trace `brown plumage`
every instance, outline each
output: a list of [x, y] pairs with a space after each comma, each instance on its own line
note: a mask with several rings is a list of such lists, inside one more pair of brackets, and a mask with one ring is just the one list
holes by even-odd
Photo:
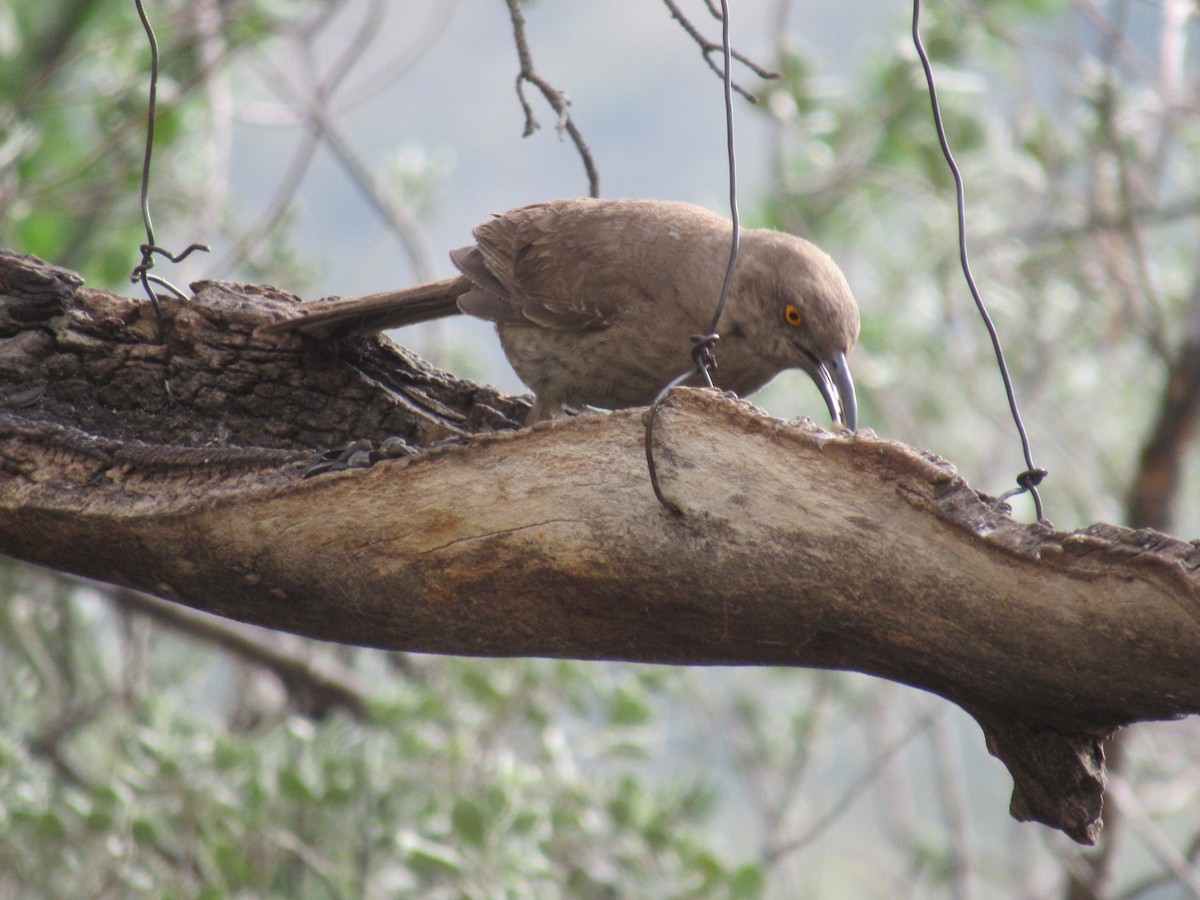
[[[460, 276], [397, 291], [306, 305], [305, 315], [268, 326], [263, 331], [299, 331], [319, 339], [399, 327], [463, 312], [495, 323], [505, 352], [516, 373], [537, 395], [530, 422], [558, 416], [564, 405], [590, 405], [610, 409], [648, 405], [664, 385], [691, 368], [691, 336], [707, 332], [725, 274], [732, 226], [726, 219], [690, 204], [658, 201], [574, 199], [516, 208], [474, 229], [475, 245], [450, 252]], [[731, 292], [717, 331], [715, 385], [743, 396], [759, 389], [785, 368], [803, 368], [817, 382], [834, 420], [855, 428], [856, 402], [845, 356], [857, 339], [860, 317], [846, 280], [834, 262], [813, 244], [795, 236], [764, 229], [744, 229]]]

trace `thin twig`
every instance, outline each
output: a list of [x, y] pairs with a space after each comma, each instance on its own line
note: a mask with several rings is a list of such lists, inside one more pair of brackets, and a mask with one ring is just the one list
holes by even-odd
[[277, 70], [260, 67], [260, 74], [276, 91], [278, 95], [304, 115], [310, 125], [330, 149], [352, 181], [398, 239], [408, 256], [418, 279], [425, 280], [431, 279], [435, 270], [433, 252], [413, 213], [380, 185], [366, 162], [352, 143], [344, 134], [317, 97], [303, 97]]
[[109, 594], [114, 603], [126, 610], [140, 614], [221, 648], [246, 661], [272, 671], [283, 681], [293, 695], [304, 698], [310, 706], [321, 712], [333, 707], [344, 709], [359, 718], [365, 716], [369, 699], [368, 694], [351, 673], [328, 664], [320, 666], [265, 639], [249, 627], [129, 590], [113, 590]]
[[824, 733], [824, 713], [832, 704], [833, 673], [819, 671], [813, 693], [805, 705], [805, 717], [808, 723], [802, 736], [793, 745], [790, 757], [784, 765], [778, 767], [781, 777], [778, 789], [763, 797], [766, 808], [762, 830], [765, 836], [764, 853], [781, 843], [789, 809], [800, 795], [801, 784], [809, 771], [816, 735]]
[[840, 798], [801, 835], [768, 851], [764, 863], [770, 866], [778, 864], [782, 858], [800, 850], [822, 835], [831, 825], [844, 815], [899, 751], [915, 737], [932, 726], [943, 712], [930, 712], [918, 720], [911, 728], [882, 750], [861, 774], [847, 789]]
[[944, 852], [945, 864], [949, 871], [946, 876], [956, 900], [968, 900], [971, 896], [971, 867], [972, 856], [965, 787], [966, 778], [958, 748], [954, 742], [951, 724], [946, 718], [939, 718], [932, 722], [929, 731], [933, 763], [936, 768], [938, 784], [937, 796], [945, 818], [948, 839]]
[[1196, 9], [1195, 0], [1164, 0], [1158, 88], [1162, 112], [1158, 132], [1151, 157], [1152, 162], [1145, 180], [1148, 185], [1146, 193], [1151, 196], [1157, 196], [1163, 180], [1167, 173], [1168, 162], [1177, 140], [1184, 110], [1190, 101], [1186, 91], [1186, 66], [1189, 55], [1188, 39], [1190, 22], [1200, 11]]
[[[1132, 274], [1113, 271], [1114, 280], [1121, 285], [1131, 282], [1123, 293], [1127, 304], [1139, 319], [1138, 294], [1143, 299], [1149, 311], [1146, 333], [1151, 346], [1164, 359], [1170, 351], [1162, 303], [1151, 274], [1142, 233], [1131, 213], [1139, 201], [1130, 169], [1129, 154], [1118, 125], [1117, 55], [1125, 28], [1128, 3], [1120, 3], [1118, 8], [1121, 19], [1112, 23], [1113, 27], [1106, 35], [1101, 57], [1103, 75], [1099, 86], [1100, 98], [1097, 104], [1101, 147], [1115, 163], [1118, 236], [1125, 245], [1125, 253], [1104, 254], [1105, 264], [1112, 270], [1118, 269], [1123, 257], [1127, 256], [1132, 265]], [[1100, 202], [1106, 205], [1108, 191], [1103, 191]]]
[[103, 706], [98, 703], [86, 704], [76, 702], [64, 708], [57, 718], [48, 723], [43, 730], [26, 738], [28, 750], [33, 755], [46, 760], [51, 764], [59, 778], [66, 783], [85, 792], [92, 792], [97, 786], [93, 779], [68, 759], [63, 745], [81, 729], [89, 725], [102, 715]]
[[[366, 57], [367, 48], [383, 33], [382, 25], [387, 4], [384, 0], [374, 0], [369, 5], [361, 23], [353, 36], [346, 40], [344, 47], [325, 78], [315, 85], [315, 90], [326, 102], [327, 109], [329, 100], [352, 70], [357, 65]], [[304, 43], [306, 50], [312, 52], [314, 40], [313, 36], [306, 36]]]
[[[347, 89], [333, 110], [338, 115], [373, 99], [381, 92], [406, 74], [427, 55], [452, 20], [457, 7], [457, 0], [439, 0], [433, 7], [421, 30], [401, 53], [394, 55], [387, 66], [362, 81], [352, 89]], [[348, 45], [347, 52], [353, 52], [353, 45]]]
[[[245, 230], [243, 240], [237, 241], [232, 255], [221, 263], [220, 270], [230, 270], [241, 266], [279, 223], [290, 207], [319, 147], [320, 130], [312, 120], [301, 112], [295, 114], [303, 129], [303, 135], [272, 197], [255, 223]], [[312, 95], [326, 101], [331, 99], [354, 65], [363, 59], [365, 46], [381, 31], [382, 3], [378, 0], [368, 8], [367, 13], [355, 34], [346, 44], [346, 48], [334, 62], [326, 76], [312, 89]], [[312, 27], [304, 30], [306, 45], [311, 43], [313, 31]], [[324, 24], [328, 24], [327, 20], [319, 19]]]
[[[750, 69], [753, 74], [764, 79], [774, 79], [780, 77], [780, 73], [761, 66], [740, 52], [730, 50], [726, 41], [714, 42], [705, 37], [680, 9], [675, 0], [663, 0], [671, 15], [698, 46], [706, 63], [716, 74], [724, 79], [729, 68], [727, 60], [723, 68], [713, 61], [713, 54], [727, 54]], [[733, 90], [752, 103], [758, 103], [757, 96], [733, 81]], [[725, 17], [715, 8], [711, 0], [704, 0], [714, 18], [724, 21]]]
[[1116, 61], [1117, 57], [1135, 73], [1137, 79], [1148, 84], [1154, 83], [1156, 74], [1155, 67], [1147, 61], [1145, 55], [1126, 35], [1122, 25], [1117, 23], [1116, 18], [1124, 18], [1131, 0], [1116, 0], [1117, 14], [1115, 18], [1107, 14], [1106, 10], [1115, 4], [1108, 2], [1102, 4], [1091, 0], [1075, 0], [1074, 6], [1094, 27], [1107, 46], [1111, 46], [1113, 51], [1111, 58]]
[[1014, 239], [1033, 245], [1051, 242], [1063, 242], [1077, 238], [1087, 238], [1100, 231], [1113, 231], [1121, 228], [1127, 219], [1142, 225], [1152, 227], [1168, 227], [1179, 221], [1200, 216], [1200, 196], [1193, 196], [1154, 206], [1141, 205], [1121, 212], [1120, 216], [1104, 211], [1092, 210], [1084, 220], [1076, 222], [1036, 224], [1029, 227], [1007, 229], [985, 234], [979, 242], [988, 246], [997, 246]]
[[[1156, 889], [1175, 880], [1174, 873], [1168, 872], [1151, 875], [1131, 885], [1121, 893], [1116, 895], [1115, 900], [1135, 900], [1152, 892], [1157, 893]], [[1200, 856], [1200, 834], [1196, 834], [1191, 838], [1185, 858], [1187, 862], [1194, 866]]]
[[520, 7], [520, 0], [506, 0], [510, 15], [520, 68], [516, 81], [516, 89], [525, 119], [523, 137], [529, 137], [540, 127], [524, 91], [524, 85], [528, 83], [535, 86], [557, 115], [556, 129], [561, 139], [564, 133], [570, 136], [582, 160], [589, 184], [589, 197], [599, 197], [599, 175], [591, 151], [569, 112], [570, 99], [564, 92], [560, 91], [543, 78], [535, 69], [526, 34], [526, 23]]
[[1137, 837], [1144, 847], [1160, 866], [1170, 872], [1178, 884], [1192, 896], [1200, 896], [1200, 873], [1193, 861], [1179, 852], [1167, 837], [1153, 821], [1126, 780], [1119, 776], [1111, 778], [1108, 787], [1110, 793], [1120, 804], [1127, 820], [1130, 833]]
[[317, 130], [307, 123], [304, 128], [304, 134], [271, 199], [265, 206], [256, 221], [243, 231], [243, 239], [236, 241], [230, 255], [219, 263], [217, 271], [230, 271], [239, 268], [249, 260], [261, 244], [277, 226], [288, 211], [312, 162], [315, 158], [319, 142]]

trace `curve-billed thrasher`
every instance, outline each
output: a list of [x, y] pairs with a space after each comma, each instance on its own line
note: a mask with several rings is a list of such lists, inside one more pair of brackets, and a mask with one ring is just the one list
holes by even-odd
[[[666, 384], [692, 367], [691, 336], [707, 333], [726, 270], [732, 224], [705, 209], [683, 203], [642, 200], [572, 199], [536, 204], [498, 215], [473, 231], [477, 244], [450, 252], [460, 276], [399, 291], [308, 304], [304, 316], [268, 325], [263, 331], [298, 331], [322, 339], [407, 325], [462, 312], [495, 322], [504, 351], [517, 374], [537, 394], [529, 423], [561, 415], [564, 405], [588, 405], [611, 409], [648, 405]], [[759, 389], [786, 368], [802, 368], [815, 380], [835, 421], [856, 428], [856, 399], [845, 357], [859, 332], [859, 312], [841, 270], [823, 251], [799, 237], [764, 229], [743, 230], [731, 291], [720, 322], [713, 379], [717, 387], [745, 396]]]

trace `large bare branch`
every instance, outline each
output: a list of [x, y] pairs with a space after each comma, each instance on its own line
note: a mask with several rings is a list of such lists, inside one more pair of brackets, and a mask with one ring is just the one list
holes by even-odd
[[[975, 494], [947, 462], [871, 434], [829, 434], [807, 422], [771, 420], [744, 403], [703, 391], [676, 391], [661, 410], [656, 454], [665, 492], [685, 513], [674, 517], [656, 502], [646, 480], [641, 411], [589, 416], [518, 430], [525, 403], [438, 372], [390, 341], [354, 339], [330, 347], [253, 334], [261, 323], [288, 312], [295, 299], [271, 288], [205, 282], [187, 303], [163, 298], [164, 343], [157, 344], [149, 302], [84, 289], [77, 276], [26, 257], [0, 253], [0, 552], [265, 626], [334, 641], [423, 652], [501, 656], [528, 655], [686, 664], [790, 665], [857, 670], [932, 691], [969, 710], [1015, 778], [1012, 813], [1054, 825], [1086, 843], [1096, 836], [1105, 777], [1101, 742], [1121, 725], [1200, 712], [1200, 549], [1157, 533], [1099, 525], [1069, 534], [1014, 522]], [[397, 434], [413, 453], [366, 469], [300, 478], [315, 453], [353, 438], [379, 440]]]

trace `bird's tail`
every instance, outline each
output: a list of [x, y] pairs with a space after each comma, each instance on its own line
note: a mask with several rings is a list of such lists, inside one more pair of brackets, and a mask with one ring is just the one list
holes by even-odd
[[321, 300], [301, 306], [304, 315], [272, 323], [257, 330], [261, 333], [276, 333], [297, 331], [320, 340], [386, 330], [458, 314], [457, 298], [471, 288], [470, 279], [460, 276], [420, 285], [397, 291], [388, 291], [356, 298]]

